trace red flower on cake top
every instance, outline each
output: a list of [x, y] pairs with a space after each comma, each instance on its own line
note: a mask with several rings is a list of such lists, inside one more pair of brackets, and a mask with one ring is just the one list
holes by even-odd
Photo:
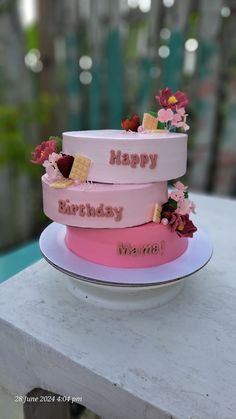
[[171, 131], [175, 131], [177, 128], [181, 128], [186, 132], [189, 128], [188, 124], [186, 123], [187, 115], [185, 112], [185, 107], [188, 103], [188, 99], [187, 95], [183, 92], [179, 91], [173, 94], [170, 88], [160, 90], [159, 96], [155, 96], [159, 103], [162, 107], [157, 114], [158, 120], [163, 123], [165, 128]]
[[159, 96], [154, 97], [159, 101], [159, 103], [163, 108], [168, 109], [176, 110], [181, 108], [185, 108], [185, 107], [188, 103], [188, 99], [187, 95], [183, 92], [179, 91], [173, 94], [170, 88], [166, 88], [161, 90], [160, 91]]
[[126, 118], [122, 118], [121, 124], [122, 128], [126, 130], [127, 131], [132, 131], [137, 132], [138, 128], [140, 124], [140, 118], [137, 114], [133, 114], [135, 115], [129, 116]]

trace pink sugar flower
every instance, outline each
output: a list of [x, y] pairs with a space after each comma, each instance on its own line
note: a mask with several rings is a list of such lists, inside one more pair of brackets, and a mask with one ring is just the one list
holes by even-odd
[[182, 116], [180, 114], [176, 113], [175, 113], [172, 120], [172, 125], [177, 127], [178, 125], [182, 120]]
[[189, 130], [190, 127], [189, 126], [186, 122], [187, 121], [180, 121], [178, 122], [172, 121], [172, 125], [176, 127], [177, 128], [183, 128], [184, 132], [185, 131]]
[[137, 128], [137, 132], [142, 133], [146, 133], [146, 131], [143, 126], [144, 125], [139, 125], [138, 130]]
[[185, 116], [185, 110], [184, 108], [183, 108], [176, 109], [176, 112], [174, 114], [172, 121], [172, 125], [177, 126], [181, 121], [182, 123], [182, 120]]
[[184, 198], [184, 190], [175, 190], [171, 192], [169, 196], [169, 197], [177, 202], [178, 202]]
[[165, 123], [171, 121], [172, 121], [174, 114], [171, 109], [160, 109], [158, 112], [158, 120], [163, 123]]
[[35, 148], [35, 150], [31, 153], [34, 160], [31, 160], [32, 163], [42, 165], [46, 159], [47, 161], [49, 156], [49, 155], [56, 151], [56, 148], [57, 144], [56, 140], [47, 140], [49, 141], [44, 141], [39, 145]]
[[190, 206], [190, 211], [195, 214], [196, 214], [196, 205], [192, 200]]
[[174, 186], [176, 189], [186, 191], [188, 188], [188, 186], [185, 186], [181, 181], [177, 181], [174, 185]]
[[187, 114], [185, 114], [185, 109], [183, 108], [179, 108], [181, 109], [177, 109], [172, 120], [172, 125], [176, 127], [177, 128], [183, 128], [185, 132], [186, 131], [190, 128], [186, 122]]
[[177, 203], [177, 207], [176, 212], [177, 213], [181, 215], [189, 214], [191, 211], [191, 201], [187, 199], [182, 199]]
[[182, 127], [184, 131], [188, 131], [190, 127], [185, 121], [182, 126]]
[[169, 225], [171, 226], [171, 230], [174, 231], [182, 224], [182, 219], [180, 214], [174, 213], [171, 215], [171, 219], [169, 221]]
[[45, 160], [43, 164], [44, 168], [45, 167], [48, 178], [49, 181], [53, 181], [58, 179], [62, 179], [63, 177], [61, 173], [58, 168], [57, 164], [57, 160], [61, 157], [61, 155], [53, 152], [53, 153], [48, 156], [48, 160]]

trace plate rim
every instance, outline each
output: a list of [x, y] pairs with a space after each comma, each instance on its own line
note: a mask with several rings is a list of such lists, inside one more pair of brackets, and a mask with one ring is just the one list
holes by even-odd
[[[213, 252], [213, 246], [212, 242], [207, 234], [200, 229], [197, 231], [205, 234], [209, 244], [211, 245], [211, 249], [209, 254], [204, 263], [197, 268], [193, 270], [185, 275], [178, 276], [172, 279], [154, 282], [139, 283], [135, 283], [113, 282], [109, 280], [104, 280], [83, 275], [70, 270], [52, 261], [45, 253], [42, 248], [42, 241], [49, 230], [53, 228], [58, 229], [55, 233], [57, 235], [61, 234], [61, 230], [67, 226], [54, 222], [52, 222], [43, 230], [40, 236], [39, 241], [39, 245], [41, 253], [45, 260], [52, 266], [56, 269], [63, 273], [68, 275], [74, 279], [95, 285], [98, 285], [110, 287], [137, 288], [150, 288], [159, 286], [160, 287], [170, 285], [174, 283], [185, 279], [196, 273], [206, 266], [212, 258]], [[89, 265], [96, 265], [105, 269], [104, 270], [114, 269], [128, 272], [134, 269], [143, 269], [141, 270], [156, 269], [158, 272], [158, 268], [163, 267], [164, 265], [168, 268], [169, 263], [173, 263], [183, 256], [184, 254], [180, 256], [174, 260], [158, 266], [143, 268], [116, 268], [94, 263], [84, 259], [74, 254], [68, 249], [63, 240], [62, 246], [67, 250], [79, 260], [81, 260], [85, 263]], [[194, 236], [193, 238], [190, 240], [194, 240]]]

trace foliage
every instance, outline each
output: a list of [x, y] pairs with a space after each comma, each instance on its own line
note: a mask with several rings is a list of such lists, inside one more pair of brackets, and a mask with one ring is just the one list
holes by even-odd
[[38, 141], [38, 138], [32, 140], [39, 125], [45, 125], [49, 120], [52, 108], [54, 104], [54, 99], [47, 95], [42, 95], [37, 101], [18, 104], [19, 105], [4, 105], [0, 104], [0, 167], [7, 165], [13, 165], [15, 169], [31, 172], [31, 174], [38, 173], [38, 169], [29, 164], [31, 153], [35, 140]]
[[7, 0], [9, 1], [4, 1], [0, 3], [0, 14], [7, 12], [8, 10], [14, 7], [15, 7], [16, 3], [16, 0]]
[[25, 28], [25, 34], [26, 46], [26, 50], [29, 51], [32, 49], [39, 48], [39, 31], [38, 24], [34, 23]]

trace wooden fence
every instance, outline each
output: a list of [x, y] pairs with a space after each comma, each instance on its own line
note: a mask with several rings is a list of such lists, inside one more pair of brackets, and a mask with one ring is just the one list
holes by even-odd
[[[236, 7], [234, 1], [184, 0], [138, 0], [51, 0], [38, 0], [39, 11], [37, 48], [40, 52], [43, 70], [36, 74], [26, 69], [24, 62], [25, 50], [23, 31], [19, 24], [16, 9], [16, 3], [8, 0], [0, 10], [0, 84], [1, 88], [0, 103], [15, 106], [34, 99], [44, 91], [55, 101], [52, 116], [45, 125], [34, 123], [20, 128], [33, 144], [50, 135], [60, 135], [62, 131], [83, 129], [120, 128], [121, 118], [133, 111], [142, 114], [145, 109], [155, 110], [156, 104], [154, 98], [160, 88], [168, 86], [175, 90], [185, 90], [191, 99], [188, 109], [191, 128], [189, 134], [189, 156], [187, 180], [193, 190], [235, 196], [236, 164], [236, 36]], [[8, 168], [15, 165], [13, 161], [1, 168], [1, 201], [0, 212], [1, 226], [0, 249], [30, 237], [41, 229], [35, 214], [40, 206], [40, 180], [32, 182], [32, 177]], [[196, 39], [195, 50], [186, 50], [186, 42], [190, 39]], [[87, 67], [79, 65], [81, 57], [87, 57]], [[0, 147], [2, 141], [0, 129]]]

